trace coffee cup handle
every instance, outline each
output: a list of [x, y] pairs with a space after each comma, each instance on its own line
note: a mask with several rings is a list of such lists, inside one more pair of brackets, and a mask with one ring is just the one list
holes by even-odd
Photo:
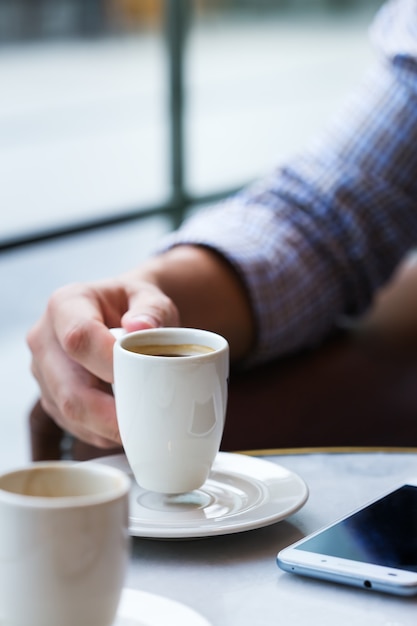
[[120, 327], [116, 327], [118, 328], [110, 328], [109, 330], [116, 340], [126, 334], [126, 330]]
[[[120, 327], [116, 327], [118, 328], [109, 328], [110, 333], [111, 333], [116, 340], [118, 340], [118, 339], [126, 334], [126, 330]], [[113, 396], [114, 394], [114, 384], [112, 384]]]

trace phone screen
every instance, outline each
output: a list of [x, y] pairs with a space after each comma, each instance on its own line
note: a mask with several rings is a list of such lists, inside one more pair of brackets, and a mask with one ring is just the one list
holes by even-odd
[[306, 540], [300, 545], [296, 546], [296, 550], [305, 551], [399, 569], [417, 572], [417, 486], [405, 485], [313, 537]]

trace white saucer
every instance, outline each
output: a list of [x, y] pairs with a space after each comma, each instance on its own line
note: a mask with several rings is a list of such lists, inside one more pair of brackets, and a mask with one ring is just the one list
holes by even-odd
[[180, 603], [164, 597], [131, 589], [124, 589], [118, 609], [116, 621], [113, 626], [168, 626], [206, 626], [210, 626], [208, 621], [189, 607]]
[[282, 520], [302, 507], [308, 497], [308, 489], [305, 483], [299, 476], [277, 464], [261, 459], [245, 455], [220, 452], [217, 456], [208, 480], [201, 488], [187, 494], [172, 496], [146, 491], [135, 482], [129, 465], [124, 454], [100, 458], [93, 461], [121, 468], [132, 477], [132, 486], [130, 498], [130, 535], [148, 538], [173, 539], [197, 538], [234, 533], [260, 528]]

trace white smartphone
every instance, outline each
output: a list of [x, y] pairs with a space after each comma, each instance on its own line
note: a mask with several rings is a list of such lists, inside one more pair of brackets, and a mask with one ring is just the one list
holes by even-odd
[[277, 556], [277, 563], [279, 567], [288, 572], [361, 587], [367, 589], [402, 595], [417, 595], [417, 478], [382, 496], [332, 524], [310, 535], [279, 552]]

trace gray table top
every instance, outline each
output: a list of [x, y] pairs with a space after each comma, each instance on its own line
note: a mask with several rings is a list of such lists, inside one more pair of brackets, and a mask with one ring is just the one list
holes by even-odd
[[186, 604], [205, 617], [212, 626], [263, 626], [278, 624], [297, 626], [415, 626], [417, 618], [417, 599], [402, 598], [300, 577], [279, 571], [275, 560], [277, 552], [294, 541], [347, 513], [413, 476], [417, 477], [417, 453], [384, 451], [332, 452], [325, 451], [279, 455], [271, 454], [262, 458], [295, 472], [305, 480], [310, 492], [308, 501], [299, 511], [286, 519], [270, 526], [245, 532], [192, 540], [160, 540], [133, 538], [132, 555], [126, 583], [126, 587], [161, 595]]

